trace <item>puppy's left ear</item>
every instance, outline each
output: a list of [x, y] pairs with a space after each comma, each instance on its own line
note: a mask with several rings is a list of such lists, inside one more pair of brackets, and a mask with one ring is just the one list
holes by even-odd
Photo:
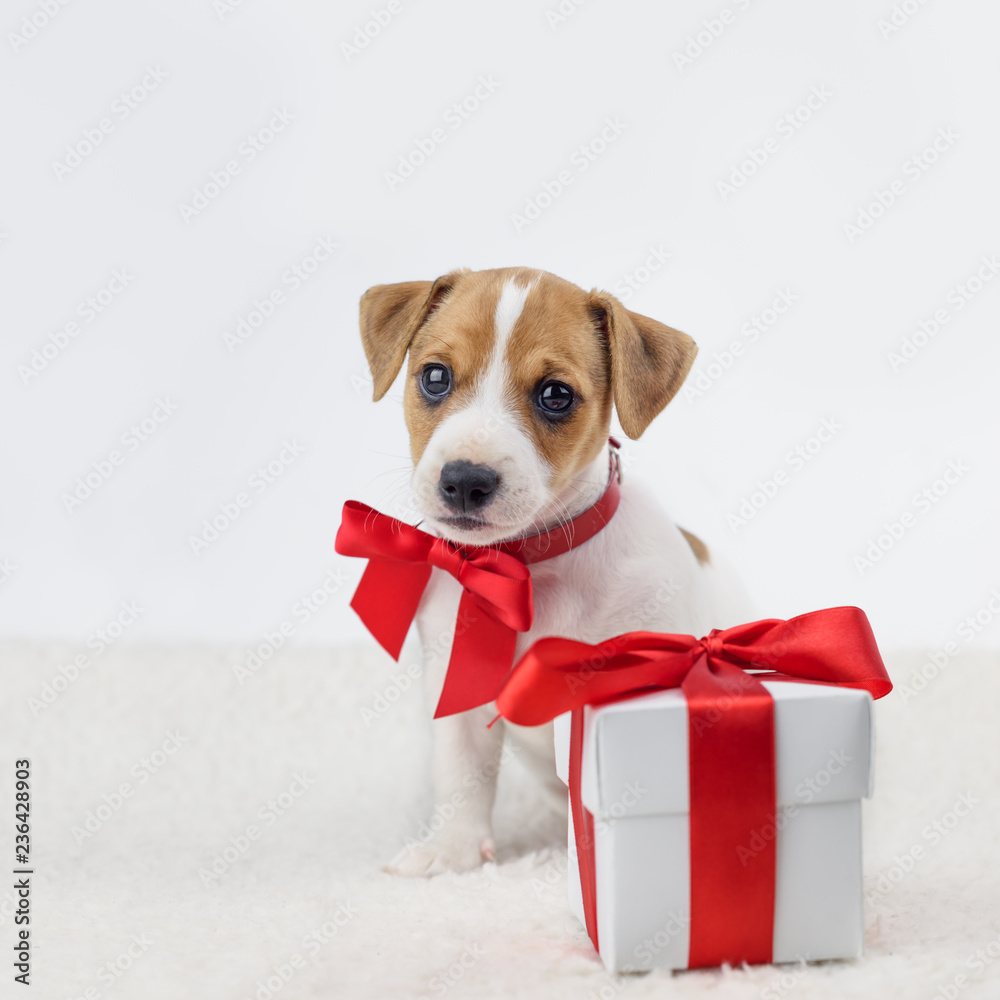
[[595, 321], [607, 340], [610, 356], [612, 394], [622, 429], [628, 437], [636, 440], [679, 390], [692, 365], [698, 349], [693, 339], [687, 335], [654, 320], [627, 310], [618, 299], [607, 293], [596, 291], [591, 293], [591, 306]]
[[362, 341], [373, 379], [373, 399], [378, 402], [388, 391], [400, 370], [414, 335], [426, 319], [452, 287], [454, 275], [450, 274], [433, 281], [417, 281], [373, 286], [366, 291], [360, 301], [360, 326]]

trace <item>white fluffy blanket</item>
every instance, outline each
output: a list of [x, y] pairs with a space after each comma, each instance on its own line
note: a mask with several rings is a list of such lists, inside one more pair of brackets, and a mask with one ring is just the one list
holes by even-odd
[[[1000, 683], [998, 658], [967, 651], [918, 693], [898, 691], [877, 705], [878, 747], [875, 798], [866, 804], [867, 955], [860, 961], [612, 978], [606, 975], [566, 904], [564, 819], [545, 810], [515, 763], [502, 775], [497, 827], [498, 858], [478, 872], [423, 881], [390, 877], [379, 867], [429, 815], [428, 726], [419, 686], [392, 683], [402, 670], [374, 648], [283, 649], [240, 685], [232, 671], [244, 650], [113, 646], [34, 714], [29, 705], [77, 651], [69, 648], [8, 644], [1, 647], [5, 689], [0, 729], [1, 844], [11, 843], [13, 761], [30, 756], [33, 774], [32, 990], [19, 992], [4, 960], [2, 996], [136, 1000], [279, 998], [538, 997], [547, 1000], [661, 996], [735, 998], [959, 998], [1000, 997], [999, 741], [996, 716]], [[0, 887], [0, 942], [9, 957], [14, 938], [12, 889]], [[917, 654], [887, 657], [896, 685], [906, 685], [926, 660]], [[393, 701], [374, 719], [361, 716], [382, 694]], [[950, 811], [963, 794], [976, 804], [958, 821]]]

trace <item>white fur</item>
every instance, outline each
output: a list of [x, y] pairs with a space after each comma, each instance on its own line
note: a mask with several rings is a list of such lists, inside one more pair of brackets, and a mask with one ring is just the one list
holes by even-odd
[[[432, 436], [414, 472], [412, 486], [416, 502], [428, 520], [429, 526], [457, 541], [472, 544], [490, 544], [518, 533], [534, 522], [549, 500], [550, 468], [537, 451], [513, 404], [507, 351], [510, 338], [525, 305], [532, 286], [521, 286], [512, 278], [503, 287], [494, 313], [494, 337], [488, 361], [468, 405], [443, 421]], [[494, 500], [484, 512], [490, 527], [470, 530], [445, 527], [438, 518], [452, 514], [436, 492], [441, 470], [447, 462], [460, 460], [487, 465], [499, 473], [499, 483]]]
[[[723, 594], [739, 598], [735, 587], [716, 585], [717, 570], [699, 565], [681, 532], [638, 483], [622, 483], [620, 506], [608, 526], [578, 548], [531, 566], [534, 597], [534, 627], [517, 638], [517, 657], [542, 636], [565, 635], [594, 644], [633, 629], [699, 634], [751, 617], [731, 600], [724, 607]], [[489, 361], [471, 404], [442, 423], [433, 436], [414, 474], [418, 500], [430, 520], [427, 526], [455, 540], [483, 544], [521, 533], [531, 533], [572, 518], [591, 506], [607, 487], [609, 464], [607, 448], [557, 497], [550, 494], [550, 472], [514, 413], [509, 397], [506, 347], [530, 291], [509, 281], [502, 291], [495, 313], [495, 337]], [[404, 874], [427, 875], [475, 867], [494, 852], [491, 817], [504, 729], [555, 796], [565, 794], [554, 773], [551, 726], [523, 729], [500, 721], [487, 729], [497, 710], [492, 705], [434, 721], [433, 773], [436, 815], [452, 816], [431, 840], [401, 850], [388, 869]], [[434, 515], [446, 512], [435, 490], [443, 462], [461, 458], [491, 465], [501, 473], [502, 494], [485, 509], [496, 529], [486, 537], [480, 532], [440, 531]], [[448, 574], [435, 568], [418, 612], [417, 623], [424, 655], [424, 674], [428, 706], [435, 706], [443, 687], [462, 587]]]
[[[535, 613], [532, 630], [518, 636], [517, 657], [539, 638], [562, 634], [594, 644], [626, 631], [645, 630], [699, 634], [751, 618], [748, 608], [739, 605], [739, 590], [722, 582], [715, 568], [699, 565], [682, 534], [639, 483], [623, 482], [619, 509], [606, 528], [583, 545], [555, 558], [531, 565]], [[551, 726], [528, 729], [499, 722], [487, 729], [497, 710], [491, 704], [467, 713], [435, 720], [433, 768], [436, 813], [447, 813], [447, 803], [460, 799], [462, 805], [436, 837], [418, 847], [405, 848], [392, 862], [389, 870], [416, 875], [470, 869], [493, 854], [491, 815], [495, 792], [496, 769], [490, 765], [500, 754], [504, 728], [521, 751], [520, 759], [531, 765], [556, 795], [565, 793], [553, 774]], [[417, 615], [417, 623], [424, 655], [424, 674], [428, 706], [435, 706], [443, 685], [462, 587], [448, 574], [435, 569]], [[594, 501], [585, 496], [570, 513], [579, 513]], [[727, 607], [719, 599], [727, 590], [732, 597]], [[598, 464], [607, 469], [606, 452]]]
[[506, 349], [516, 324], [522, 313], [532, 286], [521, 286], [513, 279], [509, 279], [504, 285], [495, 310], [494, 320], [495, 338], [488, 370], [487, 384], [491, 377], [498, 377], [502, 386], [506, 386], [508, 370], [506, 363]]

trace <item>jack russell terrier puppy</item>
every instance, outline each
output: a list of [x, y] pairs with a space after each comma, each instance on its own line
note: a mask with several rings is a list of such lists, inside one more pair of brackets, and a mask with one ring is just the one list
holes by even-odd
[[[625, 435], [637, 439], [678, 391], [698, 351], [690, 336], [627, 309], [610, 294], [582, 289], [547, 272], [525, 267], [477, 271], [458, 270], [435, 280], [373, 286], [360, 300], [360, 328], [377, 401], [385, 395], [406, 361], [404, 408], [414, 466], [411, 486], [423, 531], [460, 552], [570, 533], [621, 477], [609, 431], [613, 405]], [[574, 546], [529, 564], [534, 622], [516, 635], [515, 659], [543, 636], [566, 636], [594, 644], [633, 629], [699, 635], [738, 621], [739, 590], [714, 565], [705, 544], [673, 523], [647, 491], [629, 477], [615, 492], [616, 505]], [[436, 808], [454, 816], [429, 841], [402, 849], [386, 870], [415, 877], [470, 869], [495, 856], [491, 816], [505, 731], [553, 789], [566, 793], [554, 773], [551, 726], [526, 729], [497, 720], [491, 702], [434, 721], [432, 781]], [[416, 612], [429, 702], [437, 703], [443, 689], [464, 589], [453, 573], [434, 566]]]

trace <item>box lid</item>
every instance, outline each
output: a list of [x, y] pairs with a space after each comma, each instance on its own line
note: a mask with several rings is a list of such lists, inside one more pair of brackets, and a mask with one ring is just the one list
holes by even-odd
[[[689, 811], [688, 762], [688, 717], [686, 701], [680, 691], [675, 688], [585, 710], [581, 790], [582, 803], [599, 819], [681, 813]], [[777, 806], [845, 801], [871, 795], [873, 750], [872, 698], [866, 691], [824, 685], [769, 681], [764, 683], [775, 702], [776, 790]], [[569, 714], [555, 719], [556, 769], [565, 783], [568, 779]]]

